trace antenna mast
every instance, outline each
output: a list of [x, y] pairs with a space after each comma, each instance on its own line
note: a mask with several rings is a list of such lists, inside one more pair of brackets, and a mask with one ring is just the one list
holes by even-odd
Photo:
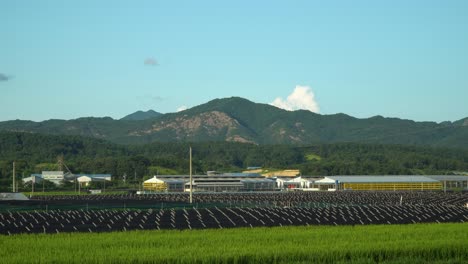
[[15, 166], [15, 161], [13, 161], [13, 181], [12, 192], [15, 192], [16, 183], [15, 176], [16, 176], [15, 173], [16, 175]]

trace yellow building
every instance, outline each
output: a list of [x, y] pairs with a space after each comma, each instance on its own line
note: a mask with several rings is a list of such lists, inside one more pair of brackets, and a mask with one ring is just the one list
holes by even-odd
[[340, 190], [388, 190], [386, 191], [409, 190], [421, 191], [428, 190], [442, 190], [442, 182], [423, 176], [403, 175], [401, 176], [328, 176], [321, 180], [315, 181], [315, 185], [321, 190], [327, 190], [331, 191]]
[[183, 180], [165, 179], [159, 179], [154, 176], [154, 177], [148, 180], [143, 183], [143, 188], [144, 190], [153, 191], [159, 191], [178, 192], [183, 191], [184, 185], [185, 182]]

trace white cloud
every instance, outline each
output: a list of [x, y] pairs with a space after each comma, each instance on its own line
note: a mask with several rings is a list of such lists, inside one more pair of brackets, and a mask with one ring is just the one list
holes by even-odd
[[277, 107], [290, 111], [299, 110], [299, 109], [308, 110], [315, 113], [319, 113], [319, 106], [315, 99], [315, 95], [309, 86], [304, 86], [296, 85], [294, 90], [285, 100], [279, 96], [270, 104]]
[[188, 107], [184, 105], [179, 107], [178, 107], [176, 111], [179, 112], [183, 111], [188, 109]]

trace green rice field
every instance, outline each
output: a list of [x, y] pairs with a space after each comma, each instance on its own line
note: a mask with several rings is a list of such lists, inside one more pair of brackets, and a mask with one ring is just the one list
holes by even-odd
[[468, 263], [468, 224], [414, 224], [410, 225], [329, 226], [314, 226], [259, 228], [240, 228], [216, 230], [212, 229], [177, 231], [141, 231], [102, 233], [76, 233], [0, 236], [0, 263], [413, 263]]

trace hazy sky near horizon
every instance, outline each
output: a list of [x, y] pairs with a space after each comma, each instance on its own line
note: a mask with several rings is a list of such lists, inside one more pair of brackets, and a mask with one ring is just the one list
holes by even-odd
[[135, 111], [152, 109], [164, 113], [195, 106], [216, 98], [239, 96], [260, 103], [271, 103], [289, 110], [303, 108], [323, 114], [345, 113], [362, 119], [377, 115], [424, 121], [455, 121], [468, 116], [468, 1], [397, 0], [393, 1], [195, 1], [97, 1], [91, 0], [69, 1], [0, 0], [0, 121], [18, 119], [40, 121], [48, 119], [70, 119], [87, 116], [120, 118]]

